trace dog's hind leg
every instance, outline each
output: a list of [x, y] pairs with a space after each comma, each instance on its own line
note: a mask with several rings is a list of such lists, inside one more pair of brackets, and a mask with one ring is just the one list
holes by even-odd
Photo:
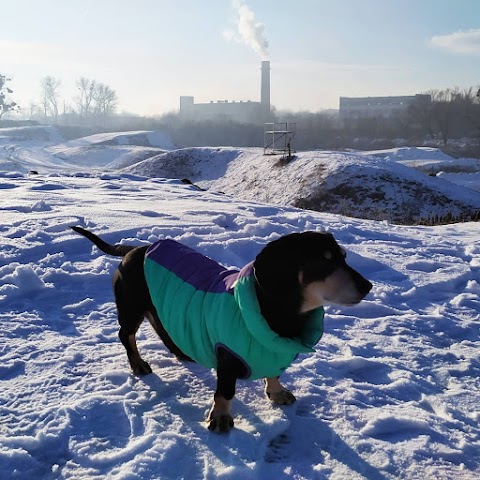
[[[123, 326], [120, 327], [119, 337], [126, 350], [129, 362], [131, 366], [132, 370], [135, 374], [144, 375], [152, 372], [150, 365], [141, 358], [136, 342], [135, 335], [143, 319], [143, 317], [139, 319], [135, 329], [130, 328], [128, 329]], [[119, 313], [119, 323], [122, 325], [122, 319]]]
[[147, 311], [145, 315], [156, 332], [164, 344], [172, 354], [174, 354], [179, 360], [186, 361], [193, 361], [192, 359], [181, 351], [172, 340], [171, 338], [163, 326], [155, 310], [151, 311], [153, 312]]

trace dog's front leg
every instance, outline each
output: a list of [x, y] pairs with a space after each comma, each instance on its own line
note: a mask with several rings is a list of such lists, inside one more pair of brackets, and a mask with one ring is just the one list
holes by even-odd
[[217, 391], [214, 396], [214, 401], [207, 420], [208, 429], [217, 433], [222, 433], [227, 432], [233, 428], [234, 424], [234, 420], [230, 413], [230, 409], [231, 399], [226, 399], [222, 394]]
[[287, 389], [281, 384], [278, 377], [272, 377], [270, 378], [265, 378], [265, 392], [268, 398], [274, 403], [278, 405], [288, 405], [292, 404], [296, 401], [296, 397]]
[[207, 420], [209, 430], [219, 433], [227, 432], [234, 427], [234, 420], [230, 413], [230, 404], [235, 392], [236, 378], [219, 369], [217, 372], [217, 389], [214, 397], [214, 401]]
[[220, 347], [217, 351], [217, 388], [214, 397], [214, 401], [207, 420], [209, 430], [219, 433], [222, 432], [227, 432], [234, 427], [234, 420], [230, 413], [230, 408], [231, 400], [235, 394], [236, 380], [241, 376], [241, 365], [238, 361], [230, 352], [225, 349]]

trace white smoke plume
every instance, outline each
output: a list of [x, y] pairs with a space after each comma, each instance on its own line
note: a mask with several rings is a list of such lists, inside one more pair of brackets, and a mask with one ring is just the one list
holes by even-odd
[[264, 34], [265, 28], [264, 24], [256, 21], [255, 14], [251, 8], [246, 4], [244, 0], [233, 0], [233, 5], [238, 15], [235, 32], [225, 32], [226, 38], [235, 40], [249, 46], [264, 60], [268, 59], [268, 42]]

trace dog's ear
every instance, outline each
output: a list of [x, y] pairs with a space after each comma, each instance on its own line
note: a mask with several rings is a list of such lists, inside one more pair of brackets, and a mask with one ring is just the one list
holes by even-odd
[[301, 234], [292, 234], [280, 238], [271, 242], [265, 246], [255, 259], [254, 266], [256, 278], [261, 288], [266, 294], [276, 296], [291, 295], [299, 291], [300, 287], [299, 278], [301, 259], [296, 243], [296, 237]]

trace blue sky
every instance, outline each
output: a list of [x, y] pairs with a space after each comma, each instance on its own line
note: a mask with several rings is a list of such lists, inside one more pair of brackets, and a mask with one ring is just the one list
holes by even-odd
[[[480, 0], [177, 0], [13, 0], [1, 2], [0, 73], [10, 75], [15, 99], [26, 111], [30, 102], [39, 102], [41, 79], [49, 74], [62, 80], [61, 92], [67, 104], [73, 103], [76, 79], [82, 76], [105, 83], [115, 90], [119, 98], [119, 110], [155, 115], [178, 109], [180, 95], [193, 95], [196, 102], [224, 99], [231, 100], [260, 100], [260, 62], [263, 56], [271, 61], [271, 101], [278, 109], [318, 111], [327, 108], [338, 108], [338, 96], [405, 95], [456, 86], [463, 88], [480, 85]], [[269, 49], [257, 47], [267, 41]], [[255, 32], [257, 44], [251, 43]]]

